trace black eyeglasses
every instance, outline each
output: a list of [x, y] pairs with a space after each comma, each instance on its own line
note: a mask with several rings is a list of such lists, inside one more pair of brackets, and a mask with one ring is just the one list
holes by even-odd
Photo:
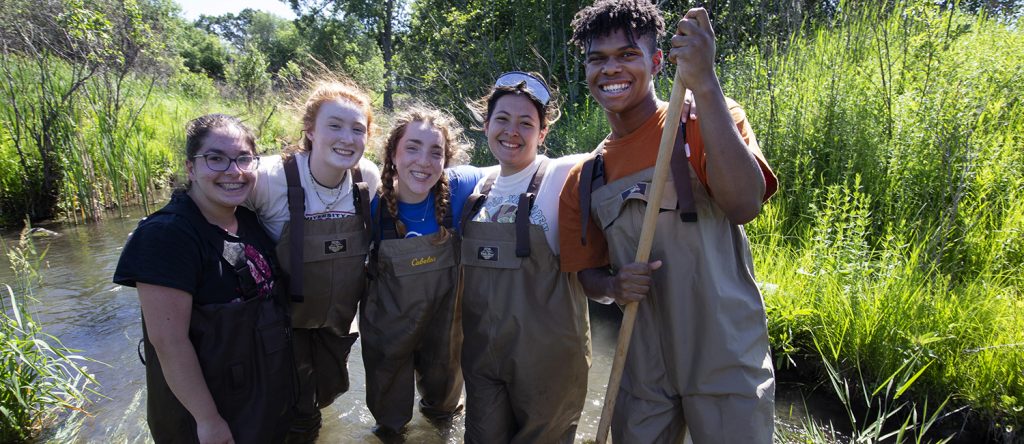
[[249, 172], [253, 171], [258, 167], [259, 161], [259, 156], [244, 154], [235, 158], [231, 158], [223, 154], [213, 153], [195, 155], [191, 158], [204, 158], [209, 169], [216, 172], [222, 172], [227, 171], [230, 167], [231, 163], [235, 163], [239, 170]]

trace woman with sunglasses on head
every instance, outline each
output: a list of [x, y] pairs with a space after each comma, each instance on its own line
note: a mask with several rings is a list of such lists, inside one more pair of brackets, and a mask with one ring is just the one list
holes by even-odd
[[466, 443], [572, 443], [585, 398], [590, 355], [588, 306], [582, 291], [570, 283], [570, 276], [559, 271], [557, 228], [557, 199], [569, 171], [582, 155], [553, 159], [537, 153], [551, 126], [561, 116], [552, 90], [538, 74], [511, 72], [500, 75], [488, 94], [472, 105], [482, 121], [489, 148], [500, 166], [480, 182], [463, 215], [461, 256], [464, 276], [463, 311], [464, 343], [462, 365], [467, 389]]
[[439, 425], [448, 423], [462, 408], [460, 401], [463, 384], [460, 362], [462, 335], [457, 302], [458, 260], [458, 215], [481, 175], [480, 169], [467, 165], [449, 167], [466, 160], [468, 143], [463, 139], [461, 125], [450, 115], [422, 105], [413, 105], [398, 114], [392, 121], [392, 128], [382, 151], [382, 185], [372, 204], [375, 244], [369, 262], [371, 278], [367, 297], [360, 312], [360, 328], [362, 335], [362, 354], [366, 372], [367, 405], [377, 422], [373, 432], [386, 441], [400, 436], [405, 425], [411, 420], [416, 389], [420, 393], [419, 410]]
[[189, 122], [186, 131], [186, 162], [189, 185], [173, 194], [170, 203], [141, 222], [124, 247], [112, 281], [137, 288], [142, 309], [147, 383], [147, 418], [154, 442], [222, 443], [282, 442], [290, 424], [291, 408], [295, 398], [293, 364], [286, 302], [277, 285], [281, 278], [273, 252], [273, 244], [252, 212], [240, 206], [254, 185], [258, 158], [252, 132], [235, 117], [212, 113]]
[[289, 275], [288, 291], [291, 303], [295, 356], [299, 385], [299, 397], [289, 442], [313, 442], [321, 429], [321, 411], [349, 389], [347, 361], [350, 350], [359, 333], [350, 332], [359, 300], [363, 297], [366, 279], [365, 262], [370, 240], [369, 192], [379, 185], [379, 169], [363, 156], [372, 126], [373, 114], [369, 95], [350, 81], [323, 80], [314, 83], [302, 109], [302, 139], [300, 144], [288, 148], [284, 155], [265, 158], [258, 171], [259, 181], [246, 204], [255, 210], [277, 245], [278, 256]]

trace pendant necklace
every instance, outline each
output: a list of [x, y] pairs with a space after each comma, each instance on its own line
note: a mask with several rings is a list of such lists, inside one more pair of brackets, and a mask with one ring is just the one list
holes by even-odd
[[[314, 193], [324, 206], [326, 210], [331, 211], [333, 210], [335, 205], [340, 201], [343, 195], [340, 188], [344, 182], [344, 180], [335, 188], [328, 187], [321, 184], [312, 173], [311, 167], [309, 165], [311, 155], [310, 157], [307, 157], [307, 166], [310, 172], [310, 176], [313, 180], [314, 184]], [[325, 190], [329, 190], [329, 194], [335, 194], [330, 200], [324, 199], [320, 192], [320, 188], [324, 188]]]
[[404, 215], [405, 219], [409, 221], [410, 222], [417, 222], [419, 223], [424, 222], [427, 216], [430, 205], [425, 203], [424, 204], [424, 209], [421, 218], [417, 220], [413, 218], [408, 215]]

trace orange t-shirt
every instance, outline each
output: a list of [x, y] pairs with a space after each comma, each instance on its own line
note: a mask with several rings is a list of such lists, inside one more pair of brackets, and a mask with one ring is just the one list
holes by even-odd
[[[608, 249], [604, 235], [593, 220], [589, 221], [586, 245], [582, 245], [581, 213], [578, 188], [582, 166], [582, 161], [571, 170], [560, 195], [559, 210], [559, 236], [562, 272], [575, 272], [590, 268], [601, 267], [609, 264]], [[667, 112], [667, 103], [661, 103], [658, 109], [640, 128], [620, 139], [605, 140], [604, 164], [606, 184], [653, 166], [656, 162], [663, 127]], [[743, 109], [734, 101], [727, 99], [730, 112], [740, 134], [761, 167], [766, 186], [763, 200], [767, 200], [777, 189], [777, 179], [765, 160]], [[707, 187], [706, 159], [698, 122], [691, 120], [686, 123], [686, 135], [690, 150], [689, 160], [700, 181]]]

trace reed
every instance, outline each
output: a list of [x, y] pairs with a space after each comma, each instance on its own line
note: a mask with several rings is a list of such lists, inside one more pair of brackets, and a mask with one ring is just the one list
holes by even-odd
[[36, 438], [44, 429], [53, 425], [59, 420], [71, 423], [87, 413], [84, 408], [90, 396], [97, 393], [89, 386], [97, 383], [85, 365], [91, 360], [75, 354], [76, 350], [67, 349], [57, 338], [45, 333], [39, 323], [34, 320], [29, 307], [32, 297], [32, 290], [39, 282], [38, 268], [46, 252], [38, 252], [31, 239], [30, 227], [26, 226], [17, 245], [10, 247], [0, 239], [0, 247], [9, 259], [16, 278], [15, 287], [5, 284], [0, 287], [0, 374], [0, 442], [28, 442]]
[[[753, 49], [727, 60], [721, 69], [725, 91], [743, 104], [765, 153], [780, 178], [781, 189], [756, 220], [747, 226], [768, 311], [771, 341], [778, 368], [807, 365], [827, 356], [839, 378], [876, 388], [913, 358], [924, 368], [903, 396], [916, 400], [948, 400], [947, 409], [966, 407], [989, 426], [992, 436], [1007, 440], [1019, 439], [1024, 420], [1024, 304], [1020, 269], [1024, 262], [1024, 110], [1024, 32], [1017, 26], [923, 2], [905, 1], [886, 11], [862, 5], [845, 10], [834, 22], [797, 32], [786, 44]], [[817, 363], [805, 370], [824, 382], [830, 380], [829, 372]]]

